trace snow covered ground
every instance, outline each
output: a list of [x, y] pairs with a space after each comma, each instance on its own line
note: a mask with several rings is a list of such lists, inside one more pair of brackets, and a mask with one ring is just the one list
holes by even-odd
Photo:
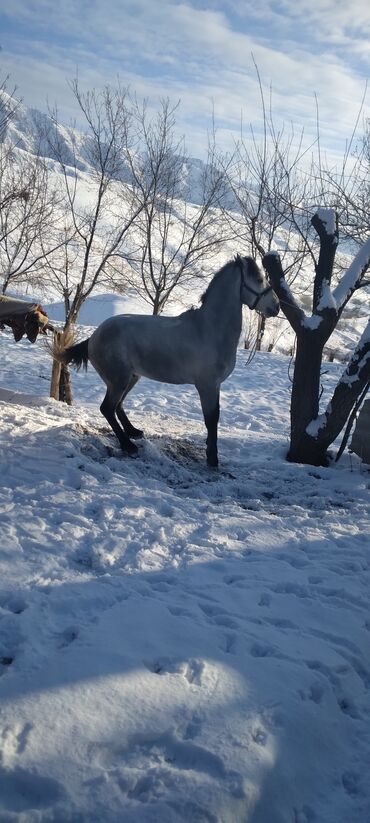
[[[138, 460], [122, 457], [98, 410], [104, 387], [93, 370], [74, 376], [75, 404], [71, 409], [48, 399], [50, 360], [41, 344], [14, 343], [10, 335], [1, 334], [3, 399], [0, 403], [1, 472], [0, 513], [0, 821], [26, 823], [184, 823], [370, 823], [370, 613], [369, 472], [349, 453], [327, 470], [285, 463], [289, 421], [289, 358], [262, 352], [246, 367], [246, 353], [240, 350], [236, 370], [222, 390], [218, 473], [206, 469], [203, 422], [195, 389], [140, 382], [126, 402], [134, 423], [146, 429]], [[325, 363], [328, 391], [342, 367]]]

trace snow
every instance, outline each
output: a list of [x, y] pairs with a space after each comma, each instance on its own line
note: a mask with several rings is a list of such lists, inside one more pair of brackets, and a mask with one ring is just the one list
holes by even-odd
[[331, 290], [330, 285], [327, 279], [324, 279], [321, 288], [321, 295], [320, 300], [317, 307], [318, 311], [322, 311], [326, 309], [332, 309], [336, 311], [337, 307]]
[[301, 323], [304, 327], [309, 329], [313, 331], [317, 329], [320, 325], [322, 321], [322, 319], [319, 315], [315, 314], [308, 316], [307, 315], [303, 317]]
[[[71, 126], [67, 127], [60, 123], [54, 124], [50, 115], [27, 106], [18, 100], [14, 117], [7, 123], [7, 139], [20, 150], [33, 153], [38, 152], [48, 160], [49, 169], [58, 170], [57, 156], [52, 147], [56, 141], [55, 137], [50, 138], [56, 131], [58, 147], [64, 162], [70, 166], [70, 175], [74, 174], [74, 168], [75, 163], [79, 174], [89, 177], [93, 168], [91, 164], [94, 153], [92, 149], [92, 138], [88, 135]], [[184, 157], [182, 164], [182, 175], [179, 181], [179, 190], [183, 199], [196, 205], [200, 205], [203, 201], [205, 163], [201, 159], [193, 157]], [[236, 208], [235, 198], [231, 190], [225, 190], [224, 197], [224, 204], [230, 209]], [[128, 163], [124, 164], [116, 178], [128, 183], [131, 177]], [[9, 95], [0, 90], [0, 100], [10, 101]]]
[[[79, 317], [79, 324], [82, 325], [94, 326], [113, 316], [126, 313], [148, 313], [148, 305], [144, 300], [140, 300], [135, 293], [130, 291], [124, 295], [120, 295], [115, 293], [108, 293], [93, 295], [84, 303], [81, 309]], [[63, 302], [54, 302], [45, 305], [44, 307], [51, 321], [63, 322], [65, 318], [65, 308]]]
[[[349, 363], [341, 377], [339, 382], [349, 385], [353, 384], [358, 380], [359, 374], [366, 364], [370, 357], [370, 350], [369, 346], [370, 340], [370, 320], [365, 328], [353, 354], [352, 365]], [[351, 373], [353, 370], [353, 365], [357, 360], [355, 372]]]
[[320, 415], [314, 419], [307, 425], [306, 430], [307, 434], [316, 439], [318, 436], [321, 429], [326, 424], [327, 418], [327, 414], [329, 414], [331, 409], [331, 404], [329, 404], [328, 408], [325, 413]]
[[325, 226], [326, 227], [326, 231], [328, 235], [334, 235], [336, 231], [336, 217], [335, 210], [323, 208], [319, 208], [316, 213], [318, 217]]
[[[127, 399], [128, 414], [147, 432], [138, 459], [123, 458], [98, 409], [104, 389], [93, 369], [74, 375], [75, 405], [70, 408], [49, 399], [50, 360], [39, 340], [34, 346], [1, 334], [3, 364], [0, 409], [1, 469], [0, 512], [2, 536], [0, 549], [0, 820], [22, 823], [183, 823], [349, 823], [368, 823], [370, 816], [369, 756], [370, 744], [369, 575], [369, 473], [350, 454], [328, 469], [286, 463], [290, 388], [287, 358], [260, 352], [247, 369], [247, 353], [240, 349], [235, 372], [222, 388], [219, 448], [220, 471], [208, 471], [205, 462], [205, 433], [196, 390], [141, 381]], [[327, 397], [340, 373], [337, 365], [328, 364]]]
[[346, 300], [353, 290], [361, 275], [361, 273], [365, 271], [370, 259], [370, 237], [360, 249], [336, 288], [333, 293], [333, 298], [335, 303], [338, 308], [342, 307]]

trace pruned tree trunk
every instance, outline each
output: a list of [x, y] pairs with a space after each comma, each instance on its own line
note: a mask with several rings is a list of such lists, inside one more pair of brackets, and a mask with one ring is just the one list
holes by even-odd
[[282, 310], [296, 334], [297, 344], [291, 400], [291, 437], [287, 458], [292, 461], [314, 465], [328, 465], [327, 450], [345, 426], [355, 404], [370, 378], [370, 323], [364, 333], [323, 414], [319, 413], [321, 367], [324, 347], [335, 327], [346, 305], [370, 264], [370, 240], [360, 251], [340, 283], [332, 292], [330, 287], [338, 236], [336, 215], [330, 210], [319, 210], [311, 220], [320, 238], [320, 253], [315, 268], [312, 317], [308, 317], [297, 303], [286, 282], [279, 255], [273, 252], [264, 257], [263, 263], [275, 291], [281, 301]]
[[72, 385], [71, 380], [70, 371], [67, 365], [61, 363], [61, 368], [59, 386], [59, 400], [68, 404], [68, 405], [72, 405], [73, 400], [72, 389]]
[[318, 416], [319, 408], [320, 379], [323, 345], [322, 341], [314, 338], [311, 330], [302, 329], [302, 333], [297, 338], [297, 346], [291, 398], [291, 438], [288, 459], [294, 462], [300, 462], [317, 464], [322, 461], [322, 453], [316, 453], [316, 448], [307, 435], [306, 429], [310, 422]]
[[[50, 391], [50, 397], [56, 400], [59, 400], [59, 391], [61, 368], [62, 364], [57, 360], [53, 358], [52, 365], [52, 369]], [[58, 342], [62, 336], [62, 332], [56, 331], [54, 333], [54, 343], [56, 344], [56, 348], [58, 348]]]
[[[50, 397], [57, 400], [67, 403], [68, 405], [72, 405], [73, 399], [71, 378], [69, 367], [54, 358], [53, 361], [52, 368], [50, 392]], [[57, 349], [61, 349], [61, 339], [65, 332], [55, 331], [54, 334], [54, 339]]]

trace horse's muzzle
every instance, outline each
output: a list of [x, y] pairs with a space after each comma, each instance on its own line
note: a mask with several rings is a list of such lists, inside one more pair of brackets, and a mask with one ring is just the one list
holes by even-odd
[[280, 310], [280, 305], [277, 301], [277, 304], [273, 307], [265, 308], [267, 309], [263, 312], [266, 318], [270, 317], [274, 317], [278, 315]]

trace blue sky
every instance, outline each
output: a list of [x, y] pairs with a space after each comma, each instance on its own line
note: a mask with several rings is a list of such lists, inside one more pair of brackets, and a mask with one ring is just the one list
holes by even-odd
[[[0, 0], [0, 78], [8, 72], [25, 104], [46, 110], [46, 101], [58, 104], [60, 120], [70, 122], [77, 114], [67, 82], [78, 74], [82, 88], [98, 88], [117, 79], [155, 104], [160, 97], [168, 96], [174, 101], [181, 100], [178, 119], [179, 129], [186, 134], [188, 148], [192, 154], [202, 154], [213, 108], [220, 141], [227, 147], [239, 133], [241, 115], [245, 124], [253, 123], [257, 130], [261, 122], [261, 109], [253, 57], [257, 64], [267, 96], [271, 85], [274, 112], [278, 122], [294, 123], [297, 129], [304, 127], [308, 142], [316, 133], [316, 94], [319, 103], [322, 145], [330, 154], [342, 154], [346, 140], [351, 134], [370, 71], [370, 14], [367, 0], [268, 0], [213, 0], [176, 2], [171, 0]], [[369, 94], [366, 99], [364, 115], [369, 115]]]

